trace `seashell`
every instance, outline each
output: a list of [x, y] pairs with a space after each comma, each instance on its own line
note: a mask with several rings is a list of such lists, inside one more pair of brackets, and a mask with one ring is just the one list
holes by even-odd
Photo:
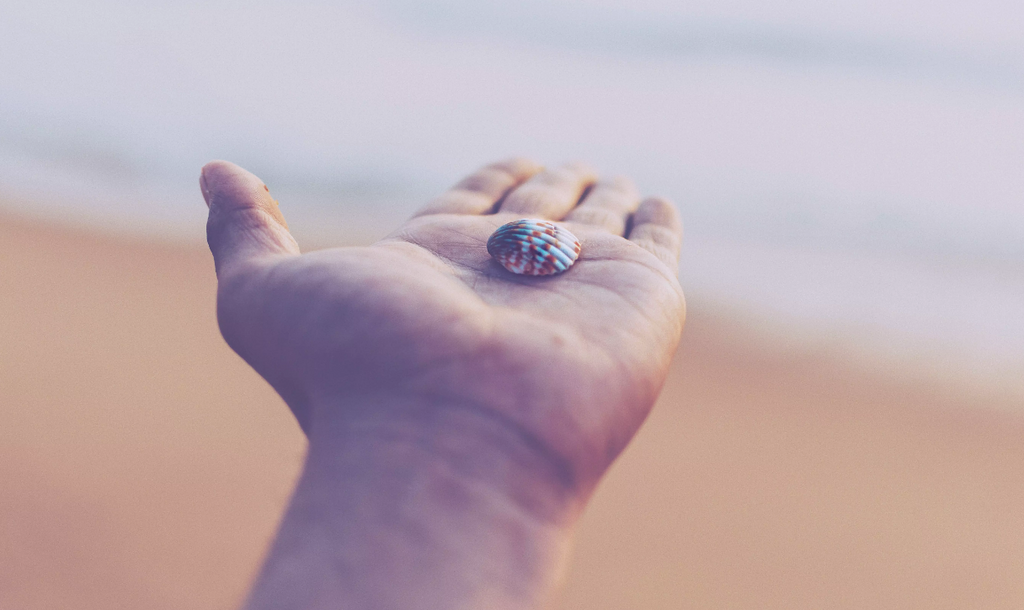
[[488, 239], [487, 250], [504, 268], [513, 273], [527, 275], [549, 275], [564, 272], [577, 261], [581, 248], [579, 240], [569, 231], [551, 222], [531, 219], [524, 219], [508, 223], [498, 228]]

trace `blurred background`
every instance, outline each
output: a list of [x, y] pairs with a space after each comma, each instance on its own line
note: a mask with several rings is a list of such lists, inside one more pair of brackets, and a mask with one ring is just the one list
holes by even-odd
[[5, 1], [0, 38], [0, 193], [35, 212], [130, 231], [197, 238], [204, 215], [195, 187], [197, 168], [210, 158], [234, 159], [271, 183], [299, 236], [321, 244], [382, 235], [425, 199], [485, 161], [519, 153], [552, 163], [585, 158], [604, 172], [631, 174], [646, 191], [676, 199], [685, 214], [689, 236], [683, 275], [687, 287], [850, 334], [896, 332], [915, 344], [941, 347], [990, 366], [1020, 365], [1024, 351], [1024, 169], [1024, 6], [1016, 2], [672, 2], [666, 1], [382, 2], [21, 2]]
[[[0, 211], [4, 232], [4, 351], [7, 503], [0, 543], [10, 549], [0, 565], [0, 607], [232, 607], [254, 567], [301, 459], [301, 437], [265, 386], [248, 401], [266, 405], [262, 421], [229, 388], [261, 383], [219, 343], [212, 319], [212, 272], [201, 249], [206, 211], [196, 184], [200, 166], [217, 157], [240, 163], [268, 182], [303, 247], [366, 243], [384, 235], [427, 199], [486, 161], [523, 154], [549, 164], [581, 159], [677, 202], [687, 225], [681, 277], [692, 306], [686, 341], [699, 363], [673, 374], [679, 408], [664, 407], [662, 438], [646, 430], [613, 476], [583, 532], [564, 607], [937, 607], [953, 598], [977, 602], [953, 607], [1020, 607], [1024, 571], [1018, 525], [989, 518], [1024, 508], [1007, 489], [1018, 476], [1024, 378], [1024, 4], [1008, 0], [708, 1], [612, 0], [245, 2], [5, 1], [0, 9]], [[259, 513], [227, 543], [221, 526], [238, 518], [240, 499], [189, 512], [246, 465], [225, 459], [224, 443], [277, 473], [270, 492], [255, 480], [234, 498], [265, 498]], [[198, 565], [187, 544], [176, 561], [145, 543], [154, 505], [166, 512], [168, 539], [237, 549]], [[733, 466], [720, 507], [757, 506], [729, 521], [694, 497], [709, 491], [691, 468], [702, 459]], [[185, 465], [207, 473], [212, 459], [224, 470], [200, 486], [180, 482], [175, 502], [123, 503], [143, 483], [165, 489]], [[898, 502], [928, 510], [936, 499], [963, 499], [910, 544], [905, 526], [927, 518]], [[189, 421], [173, 420], [173, 404], [126, 416], [164, 385], [168, 396], [196, 405]], [[893, 472], [904, 472], [898, 501], [850, 508]], [[626, 498], [653, 495], [663, 518], [646, 529]], [[896, 556], [861, 545], [886, 514]], [[865, 485], [821, 501], [819, 484], [842, 474]], [[752, 464], [778, 467], [757, 479], [780, 504], [750, 499]], [[624, 565], [592, 563], [594, 556], [650, 559], [632, 582]], [[790, 420], [759, 421], [775, 405], [813, 404]], [[59, 540], [105, 530], [72, 560]], [[101, 446], [92, 484], [69, 467]], [[66, 404], [98, 404], [109, 421], [87, 410], [68, 420]], [[209, 415], [211, 395], [238, 407], [233, 415]], [[109, 530], [67, 519], [87, 507]], [[779, 454], [746, 452], [756, 431]], [[787, 546], [812, 528], [813, 516], [829, 535]], [[941, 470], [985, 454], [977, 472]], [[679, 544], [657, 551], [627, 545], [668, 539]], [[653, 471], [667, 476], [640, 490], [629, 486]], [[750, 531], [778, 531], [753, 552]], [[829, 463], [827, 445], [848, 447], [847, 459]], [[836, 511], [849, 510], [848, 530], [833, 528]], [[79, 438], [84, 421], [110, 435]], [[110, 464], [135, 461], [139, 468], [111, 475]], [[909, 572], [877, 568], [880, 553]], [[808, 424], [811, 411], [828, 422], [827, 433]], [[864, 432], [844, 446], [839, 438], [851, 427]], [[170, 365], [147, 352], [157, 339]], [[144, 576], [124, 577], [126, 566], [147, 566]], [[941, 485], [911, 498], [923, 479]], [[209, 372], [213, 366], [230, 368], [230, 382]], [[906, 439], [918, 432], [933, 455]], [[854, 473], [875, 450], [885, 457]], [[231, 565], [230, 575], [195, 567]], [[936, 532], [963, 537], [943, 546]], [[784, 392], [762, 405], [768, 387]], [[812, 394], [785, 394], [796, 384]]]

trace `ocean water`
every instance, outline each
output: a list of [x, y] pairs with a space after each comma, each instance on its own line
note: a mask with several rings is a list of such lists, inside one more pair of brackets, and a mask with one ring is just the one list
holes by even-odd
[[269, 183], [298, 235], [311, 243], [339, 243], [385, 233], [421, 202], [485, 161], [520, 153], [550, 163], [583, 158], [604, 172], [633, 175], [644, 191], [668, 196], [678, 202], [688, 225], [681, 277], [692, 294], [742, 310], [754, 319], [845, 345], [864, 345], [901, 366], [929, 354], [946, 368], [1013, 383], [1024, 379], [1024, 4], [1009, 0], [978, 2], [760, 2], [561, 0], [480, 3], [469, 0], [346, 2], [59, 2], [7, 0], [0, 9], [0, 199], [28, 213], [134, 232], [201, 239], [205, 210], [196, 185], [198, 168], [210, 158], [227, 158], [254, 170]]

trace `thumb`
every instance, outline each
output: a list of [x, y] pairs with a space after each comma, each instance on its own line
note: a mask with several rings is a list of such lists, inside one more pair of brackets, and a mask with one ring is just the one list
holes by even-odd
[[298, 245], [289, 232], [284, 218], [266, 186], [258, 177], [236, 165], [225, 161], [213, 161], [203, 167], [200, 178], [200, 187], [209, 209], [207, 228], [208, 243], [214, 257], [218, 275], [226, 267], [253, 261], [271, 255], [299, 255]]

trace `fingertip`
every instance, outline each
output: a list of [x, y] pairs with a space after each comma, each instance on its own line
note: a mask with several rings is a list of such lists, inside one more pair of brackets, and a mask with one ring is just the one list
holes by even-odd
[[646, 198], [641, 202], [634, 216], [634, 225], [651, 224], [664, 227], [681, 236], [682, 232], [682, 218], [677, 206], [671, 201], [665, 198], [656, 196]]
[[544, 166], [532, 159], [526, 157], [516, 156], [491, 164], [489, 167], [507, 172], [521, 182], [544, 170]]
[[577, 175], [581, 181], [589, 183], [597, 182], [598, 178], [598, 172], [588, 163], [576, 160], [569, 162], [563, 165], [562, 168], [571, 172]]
[[209, 209], [207, 236], [219, 268], [225, 262], [263, 253], [298, 254], [298, 248], [288, 231], [288, 227], [276, 201], [271, 197], [268, 186], [252, 173], [230, 162], [218, 160], [205, 164], [201, 171], [200, 187]]
[[200, 184], [208, 206], [218, 203], [232, 205], [241, 204], [250, 205], [254, 199], [253, 195], [258, 195], [260, 191], [269, 192], [267, 186], [255, 175], [239, 166], [227, 161], [215, 160], [204, 165], [201, 171]]
[[242, 169], [229, 162], [221, 160], [214, 160], [204, 165], [201, 170], [200, 177], [200, 185], [203, 196], [208, 208], [210, 207], [213, 199], [213, 189], [219, 187], [225, 175], [230, 173], [234, 168]]
[[625, 193], [634, 194], [639, 200], [639, 191], [633, 179], [625, 175], [620, 174], [601, 181], [611, 187], [617, 189]]

